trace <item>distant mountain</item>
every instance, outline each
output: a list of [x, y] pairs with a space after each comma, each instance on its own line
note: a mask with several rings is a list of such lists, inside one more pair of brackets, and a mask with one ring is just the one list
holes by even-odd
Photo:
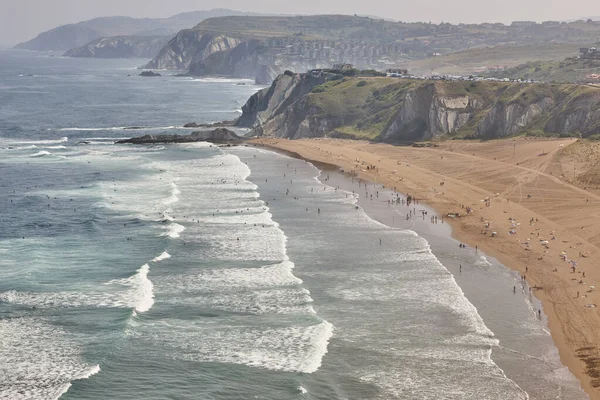
[[115, 36], [111, 37], [96, 39], [82, 46], [67, 51], [63, 56], [74, 57], [114, 58], [152, 58], [167, 44], [172, 36]]
[[192, 27], [207, 18], [226, 16], [246, 16], [263, 14], [243, 12], [226, 9], [215, 9], [206, 11], [197, 11], [181, 13], [168, 18], [137, 18], [120, 16], [108, 17], [101, 17], [77, 23], [64, 25], [41, 33], [29, 41], [16, 45], [14, 48], [45, 51], [50, 50], [60, 50], [64, 51], [85, 45], [90, 42], [97, 39], [115, 36], [171, 36], [183, 29]]

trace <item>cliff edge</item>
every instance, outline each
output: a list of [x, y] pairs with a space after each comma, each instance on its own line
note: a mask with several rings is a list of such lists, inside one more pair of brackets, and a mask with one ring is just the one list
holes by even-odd
[[288, 73], [278, 77], [269, 88], [263, 89], [251, 97], [243, 108], [243, 114], [235, 124], [253, 129], [253, 134], [288, 138], [304, 138], [328, 136], [375, 140], [391, 143], [420, 141], [441, 138], [465, 138], [488, 139], [524, 134], [539, 136], [563, 135], [587, 137], [600, 134], [600, 88], [582, 85], [564, 84], [533, 84], [485, 81], [438, 81], [381, 77], [348, 77], [325, 73], [318, 78], [308, 74], [295, 74]]

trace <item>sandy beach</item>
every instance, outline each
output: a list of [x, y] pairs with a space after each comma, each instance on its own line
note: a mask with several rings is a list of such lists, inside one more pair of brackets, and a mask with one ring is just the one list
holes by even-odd
[[591, 399], [600, 399], [600, 317], [597, 306], [600, 302], [596, 288], [600, 282], [600, 273], [593, 264], [600, 248], [600, 194], [569, 184], [568, 173], [558, 161], [557, 152], [572, 143], [573, 139], [557, 140], [504, 140], [484, 142], [450, 141], [433, 148], [402, 147], [364, 142], [331, 139], [289, 140], [265, 138], [254, 140], [253, 144], [296, 153], [306, 159], [335, 165], [362, 178], [413, 196], [442, 214], [459, 213], [459, 218], [444, 218], [452, 225], [454, 237], [471, 247], [476, 247], [523, 275], [541, 302], [562, 361], [579, 380]]

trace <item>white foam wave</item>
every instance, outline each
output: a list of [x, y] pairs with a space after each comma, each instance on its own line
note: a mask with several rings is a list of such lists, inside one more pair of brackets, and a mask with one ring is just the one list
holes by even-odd
[[[141, 340], [158, 341], [168, 347], [183, 350], [173, 352], [174, 356], [196, 360], [235, 363], [270, 369], [311, 373], [318, 369], [333, 331], [332, 325], [318, 316], [312, 306], [313, 301], [308, 290], [302, 286], [303, 282], [293, 274], [294, 263], [287, 257], [285, 234], [273, 219], [266, 204], [261, 200], [256, 185], [246, 180], [252, 171], [234, 154], [218, 154], [212, 157], [152, 163], [152, 170], [160, 171], [163, 184], [171, 182], [166, 176], [176, 177], [177, 184], [184, 194], [168, 213], [177, 217], [176, 221], [164, 223], [170, 231], [176, 222], [198, 219], [202, 224], [186, 224], [186, 241], [208, 243], [202, 250], [202, 258], [210, 260], [243, 260], [244, 267], [226, 262], [227, 268], [207, 268], [187, 270], [181, 274], [167, 274], [156, 278], [155, 287], [165, 301], [179, 305], [191, 305], [211, 311], [265, 315], [286, 315], [273, 324], [267, 323], [259, 327], [216, 322], [209, 327], [194, 321], [169, 318], [160, 323], [150, 336], [141, 335]], [[194, 258], [198, 246], [190, 246], [187, 257]], [[137, 335], [136, 329], [130, 335]]]
[[117, 127], [97, 128], [85, 128], [73, 127], [71, 128], [61, 128], [57, 130], [60, 131], [104, 131], [123, 130], [127, 128], [125, 127]]
[[68, 137], [62, 137], [64, 138], [53, 140], [46, 140], [28, 141], [16, 142], [16, 144], [30, 145], [47, 144], [54, 144], [63, 143], [68, 141]]
[[[154, 340], [162, 341], [165, 346], [174, 348], [173, 357], [194, 361], [239, 364], [279, 371], [313, 373], [319, 369], [326, 353], [329, 341], [333, 334], [334, 326], [325, 320], [311, 321], [304, 324], [284, 327], [245, 327], [227, 326], [218, 328], [181, 320], [162, 323], [153, 334]], [[149, 330], [155, 327], [147, 326]], [[164, 329], [166, 325], [170, 329]]]
[[74, 380], [88, 378], [100, 370], [99, 366], [90, 366], [84, 363], [81, 357], [81, 349], [78, 343], [69, 337], [67, 333], [56, 327], [48, 321], [29, 318], [11, 318], [0, 320], [0, 360], [0, 398], [16, 400], [57, 399], [67, 391]]
[[41, 151], [34, 154], [30, 155], [30, 157], [38, 157], [47, 156], [51, 155], [51, 153], [47, 151]]
[[57, 292], [41, 293], [19, 292], [11, 290], [6, 292], [0, 293], [0, 301], [9, 303], [25, 305], [31, 307], [102, 307], [104, 306], [108, 307], [114, 305], [114, 301], [111, 299], [111, 295], [99, 292], [84, 293], [82, 292]]
[[254, 85], [254, 81], [249, 79], [245, 79], [225, 78], [218, 78], [214, 77], [216, 78], [193, 78], [190, 80], [194, 82], [215, 83], [247, 83], [249, 84]]
[[291, 261], [286, 260], [274, 265], [265, 266], [258, 268], [231, 268], [223, 269], [203, 270], [195, 275], [188, 275], [184, 276], [172, 275], [163, 279], [162, 283], [169, 286], [170, 290], [176, 291], [201, 292], [208, 293], [239, 290], [264, 289], [269, 288], [299, 285], [303, 283], [301, 279], [297, 278], [292, 272], [294, 265]]
[[164, 204], [167, 205], [171, 205], [179, 201], [181, 199], [177, 196], [182, 193], [180, 191], [175, 183], [176, 182], [171, 182], [171, 186], [172, 188], [170, 192], [170, 196], [166, 199], [164, 200]]
[[18, 150], [33, 149], [38, 147], [35, 145], [30, 145], [28, 146], [23, 146], [15, 148]]
[[149, 265], [145, 264], [138, 270], [136, 274], [128, 278], [110, 281], [108, 284], [117, 284], [131, 287], [130, 290], [125, 293], [122, 300], [125, 306], [132, 307], [139, 313], [147, 312], [154, 305], [154, 286], [152, 282], [148, 277], [149, 269]]
[[171, 258], [171, 255], [167, 252], [165, 251], [160, 255], [156, 257], [151, 261], [154, 262], [159, 262], [164, 260], [167, 259]]
[[[102, 141], [95, 141], [91, 140], [93, 141], [86, 141], [85, 145], [110, 145], [114, 144], [114, 142]], [[118, 139], [113, 139], [116, 140]]]
[[66, 147], [62, 145], [57, 145], [59, 146], [45, 146], [45, 148], [50, 149], [66, 149]]
[[96, 374], [100, 372], [101, 369], [99, 365], [96, 365], [91, 368], [87, 372], [83, 374], [79, 377], [76, 379], [87, 379]]
[[163, 235], [173, 238], [179, 238], [181, 233], [185, 230], [185, 229], [186, 228], [179, 224], [176, 223], [172, 223], [168, 225], [168, 231]]
[[489, 269], [492, 265], [484, 255], [480, 255], [479, 259], [476, 261], [475, 261], [474, 265], [483, 269]]
[[182, 128], [177, 126], [172, 125], [170, 126], [160, 126], [156, 127], [142, 126], [137, 127], [131, 126], [107, 127], [76, 127], [62, 128], [56, 129], [59, 131], [90, 132], [99, 131], [121, 131], [125, 130], [130, 131], [160, 130], [164, 130], [177, 129]]

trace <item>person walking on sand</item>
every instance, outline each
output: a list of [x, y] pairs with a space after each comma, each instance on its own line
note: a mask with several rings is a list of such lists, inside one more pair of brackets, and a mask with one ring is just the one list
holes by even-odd
[[516, 286], [513, 286], [513, 293], [516, 293]]
[[381, 247], [382, 244], [382, 239], [380, 237], [379, 241]]
[[459, 264], [459, 273], [463, 272], [462, 271], [462, 265]]

